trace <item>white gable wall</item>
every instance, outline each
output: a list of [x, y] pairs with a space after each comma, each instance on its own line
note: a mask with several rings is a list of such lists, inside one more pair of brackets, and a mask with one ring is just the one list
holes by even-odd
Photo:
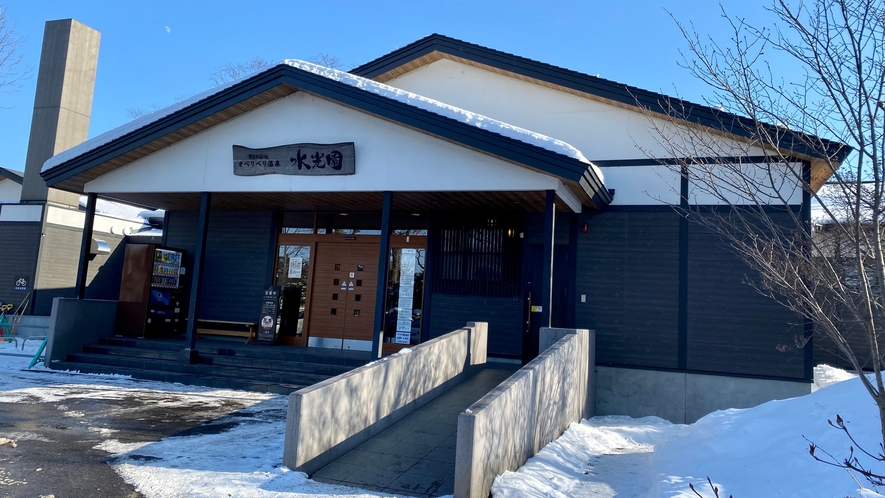
[[0, 180], [0, 203], [16, 203], [20, 202], [21, 194], [21, 185], [7, 178]]
[[[577, 148], [590, 160], [636, 159], [648, 157], [637, 146], [658, 157], [668, 157], [668, 150], [658, 143], [657, 133], [650, 129], [649, 118], [641, 113], [563, 92], [445, 59], [441, 59], [386, 82], [386, 84], [431, 98], [565, 141]], [[658, 122], [662, 129], [672, 127], [664, 122]], [[738, 144], [733, 151], [740, 153], [743, 147]], [[761, 148], [753, 153], [762, 154]]]
[[[659, 143], [660, 135], [642, 113], [588, 99], [445, 59], [441, 59], [385, 83], [565, 141], [577, 148], [590, 160], [644, 159], [651, 155], [667, 158], [673, 154]], [[678, 202], [679, 183], [677, 174], [665, 166], [603, 167], [606, 187], [616, 189], [613, 205], [658, 204], [662, 202]], [[762, 149], [735, 143], [716, 151], [720, 155], [763, 155]], [[661, 121], [655, 121], [661, 130], [673, 130], [674, 126]], [[789, 198], [798, 190], [797, 185], [790, 185]], [[724, 144], [730, 143], [719, 137], [710, 137]], [[709, 200], [704, 195], [698, 199]]]
[[[228, 121], [95, 179], [86, 185], [86, 192], [110, 193], [157, 192], [283, 192], [400, 191], [533, 191], [555, 189], [571, 206], [577, 202], [557, 178], [533, 171], [303, 92], [299, 92]], [[258, 148], [306, 142], [319, 143], [355, 142], [356, 174], [347, 176], [301, 176], [269, 175], [246, 177], [233, 175], [232, 145]]]

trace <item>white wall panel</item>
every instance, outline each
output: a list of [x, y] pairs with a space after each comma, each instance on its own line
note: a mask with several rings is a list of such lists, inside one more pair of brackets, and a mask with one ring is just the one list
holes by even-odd
[[19, 184], [9, 179], [0, 180], [0, 203], [20, 203], [22, 186]]
[[716, 166], [706, 166], [698, 173], [704, 180], [700, 180], [692, 176], [689, 183], [689, 203], [701, 205], [750, 205], [759, 204], [782, 205], [801, 205], [802, 201], [801, 175], [802, 163], [794, 163], [790, 165], [755, 165], [751, 164]]
[[[661, 132], [656, 131], [646, 115], [639, 112], [566, 93], [445, 59], [441, 59], [387, 82], [391, 85], [565, 141], [579, 149], [587, 159], [593, 161], [627, 159], [646, 159], [649, 155], [661, 157], [763, 155], [762, 149], [719, 138], [710, 137], [714, 146], [701, 150], [697, 147], [688, 148], [696, 153], [675, 153], [661, 144]], [[648, 185], [638, 184], [633, 176], [607, 176], [615, 169], [606, 168], [606, 187], [616, 189], [619, 195], [641, 197], [646, 190], [654, 191], [658, 188], [654, 177], [642, 175], [653, 182]], [[679, 135], [686, 130], [658, 121], [654, 121], [673, 143], [686, 143]], [[627, 194], [627, 190], [638, 190], [638, 192]]]
[[[100, 177], [86, 185], [86, 191], [99, 193], [237, 191], [254, 192], [396, 191], [514, 191], [562, 189], [561, 182], [557, 179], [323, 99], [299, 92], [228, 121]], [[297, 143], [334, 143], [355, 142], [356, 174], [349, 176], [298, 176], [270, 175], [245, 177], [233, 175], [232, 145], [258, 148]]]
[[5, 204], [0, 207], [0, 221], [34, 222], [38, 222], [42, 221], [43, 205], [27, 204]]
[[665, 166], [631, 166], [629, 167], [609, 167], [603, 168], [607, 188], [615, 188], [615, 194], [612, 205], [646, 205], [679, 204], [680, 188], [680, 175]]

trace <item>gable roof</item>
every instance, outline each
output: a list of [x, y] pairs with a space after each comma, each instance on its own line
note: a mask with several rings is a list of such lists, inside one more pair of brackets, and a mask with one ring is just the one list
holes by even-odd
[[[549, 85], [557, 89], [588, 95], [624, 106], [647, 109], [655, 113], [670, 115], [672, 110], [677, 110], [685, 121], [738, 136], [748, 138], [757, 125], [753, 120], [704, 105], [694, 103], [526, 58], [438, 34], [432, 34], [351, 70], [353, 74], [385, 82], [442, 58], [446, 58], [512, 76]], [[781, 138], [782, 147], [798, 154], [813, 158], [823, 159], [818, 148], [809, 147], [808, 143], [818, 143], [840, 164], [853, 149], [847, 145], [770, 125], [764, 125]]]
[[12, 170], [5, 168], [0, 167], [0, 180], [7, 179], [11, 180], [16, 183], [20, 185], [23, 183], [23, 173]]
[[[336, 102], [493, 156], [557, 177], [584, 203], [601, 208], [611, 202], [611, 195], [605, 187], [600, 172], [569, 145], [514, 127], [515, 133], [531, 134], [534, 138], [541, 137], [540, 142], [497, 133], [447, 112], [441, 113], [406, 102], [385, 92], [405, 93], [405, 100], [420, 99], [416, 95], [356, 76], [298, 61], [285, 61], [252, 76], [214, 89], [87, 141], [46, 161], [41, 174], [48, 185], [82, 192], [85, 183], [101, 175], [210, 127], [276, 99], [302, 91]], [[504, 124], [495, 120], [478, 116], [488, 123]], [[477, 115], [449, 106], [445, 106], [470, 116]], [[337, 76], [345, 75], [357, 81], [347, 81]], [[442, 106], [446, 105], [424, 98], [425, 104], [429, 101]], [[577, 153], [569, 155], [567, 148]]]

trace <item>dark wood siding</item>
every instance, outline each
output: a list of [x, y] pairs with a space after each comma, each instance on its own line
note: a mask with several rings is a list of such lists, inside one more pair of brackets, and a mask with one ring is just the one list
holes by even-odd
[[[200, 299], [199, 318], [204, 319], [239, 321], [254, 321], [259, 309], [263, 290], [269, 284], [267, 272], [270, 249], [270, 232], [272, 228], [272, 211], [231, 211], [215, 210], [210, 213], [210, 219]], [[197, 229], [198, 211], [170, 211], [166, 239], [167, 246], [188, 251], [188, 276], [192, 274]]]
[[10, 303], [14, 305], [13, 310], [20, 304], [28, 293], [24, 291], [13, 291], [15, 278], [22, 276], [27, 277], [32, 287], [34, 283], [34, 274], [37, 262], [39, 245], [41, 241], [41, 223], [7, 222], [0, 224], [0, 257], [4, 261], [0, 266], [0, 303]]
[[[580, 216], [579, 224], [588, 223], [589, 232], [578, 234], [578, 250], [576, 288], [576, 323], [578, 327], [595, 329], [597, 333], [597, 362], [624, 365], [677, 368], [678, 326], [678, 300], [679, 216], [672, 212], [608, 212], [604, 213], [586, 213]], [[586, 295], [586, 303], [580, 303], [581, 293]]]
[[453, 330], [463, 327], [468, 322], [475, 321], [488, 322], [488, 354], [493, 356], [520, 357], [522, 353], [521, 333], [523, 312], [521, 299], [517, 297], [495, 297], [434, 294], [432, 313], [430, 317], [430, 338], [438, 337]]
[[[695, 370], [794, 378], [802, 378], [804, 374], [804, 351], [794, 347], [794, 337], [803, 331], [802, 319], [773, 300], [758, 293], [747, 281], [754, 273], [729, 247], [721, 238], [699, 224], [689, 222], [688, 227], [689, 252], [688, 257], [688, 369]], [[788, 351], [780, 351], [786, 346]]]

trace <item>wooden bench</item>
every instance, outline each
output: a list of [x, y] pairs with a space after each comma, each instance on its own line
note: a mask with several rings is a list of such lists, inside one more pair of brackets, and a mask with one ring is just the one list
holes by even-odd
[[251, 322], [223, 321], [219, 320], [198, 320], [197, 335], [210, 335], [236, 337], [241, 337], [246, 338], [247, 343], [252, 342], [256, 336], [257, 323]]

